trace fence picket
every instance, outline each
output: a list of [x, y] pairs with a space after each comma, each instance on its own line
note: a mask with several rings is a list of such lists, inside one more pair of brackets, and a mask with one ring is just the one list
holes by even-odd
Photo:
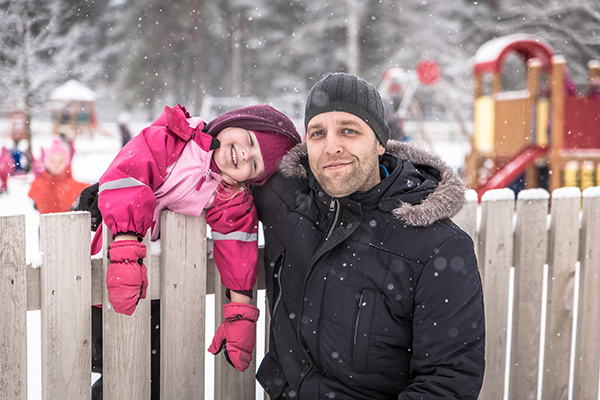
[[467, 233], [470, 235], [474, 243], [477, 243], [477, 220], [478, 200], [477, 193], [471, 189], [466, 192], [466, 201], [464, 206], [460, 212], [452, 220]]
[[205, 319], [206, 279], [206, 240], [198, 240], [206, 235], [206, 223], [204, 217], [189, 217], [169, 211], [161, 214], [162, 233], [161, 238], [161, 265], [166, 267], [160, 269], [161, 317], [160, 323], [161, 327], [161, 399], [204, 399]]
[[17, 216], [0, 217], [0, 315], [2, 319], [0, 323], [0, 399], [13, 400], [27, 400], [27, 325], [26, 315], [27, 307], [26, 260], [25, 217], [21, 215]]
[[[106, 290], [105, 279], [108, 262], [106, 250], [104, 250], [103, 261], [104, 271], [102, 275], [104, 292], [103, 313], [103, 395], [106, 400], [137, 399], [144, 400], [150, 399], [151, 361], [150, 314], [150, 296], [139, 302], [134, 313], [130, 316], [115, 312], [108, 300], [108, 295]], [[147, 247], [147, 254], [144, 262], [148, 270], [152, 269], [151, 247], [148, 234], [144, 240]], [[104, 225], [103, 230], [103, 249], [107, 249], [112, 240], [109, 229]], [[148, 274], [149, 288], [152, 284], [152, 274]]]
[[41, 269], [41, 321], [42, 395], [44, 399], [82, 399], [91, 397], [90, 387], [91, 331], [91, 300], [90, 257], [89, 235], [90, 217], [89, 213], [73, 212], [66, 215], [56, 214], [45, 214], [40, 217], [40, 240], [43, 262]]
[[575, 361], [574, 384], [574, 400], [595, 399], [599, 397], [598, 377], [600, 372], [600, 297], [597, 292], [600, 285], [600, 193], [597, 187], [584, 191], [583, 196], [581, 243], [581, 249], [579, 254], [580, 266], [578, 320]]
[[579, 187], [558, 188], [553, 191], [551, 206], [551, 221], [549, 241], [549, 259], [547, 316], [544, 355], [542, 400], [567, 399], [569, 387], [571, 344], [573, 324], [573, 302], [575, 273], [579, 249], [579, 214], [581, 197]]
[[544, 269], [546, 262], [548, 243], [548, 237], [546, 217], [548, 212], [549, 194], [545, 189], [535, 189], [520, 192], [517, 201], [514, 256], [514, 299], [509, 394], [509, 398], [517, 400], [537, 400], [541, 326], [539, 324], [542, 307], [542, 296]]
[[[246, 371], [241, 372], [232, 367], [226, 360], [225, 356], [220, 352], [215, 358], [215, 385], [214, 398], [226, 400], [248, 400], [255, 399], [256, 383], [255, 379], [256, 363], [256, 347], [254, 348], [250, 365]], [[226, 289], [221, 283], [220, 276], [215, 264], [214, 269], [215, 273], [214, 277], [215, 303], [215, 331], [223, 321], [222, 312], [222, 306], [230, 301], [225, 294]], [[254, 293], [251, 303], [256, 306], [256, 289]], [[260, 322], [264, 321], [261, 315]]]
[[485, 193], [482, 199], [482, 214], [481, 227], [479, 235], [479, 257], [478, 261], [483, 274], [483, 280], [486, 321], [486, 372], [480, 398], [484, 400], [498, 400], [504, 392], [508, 325], [508, 302], [510, 270], [513, 260], [513, 217], [515, 204], [514, 193], [509, 189], [498, 189]]

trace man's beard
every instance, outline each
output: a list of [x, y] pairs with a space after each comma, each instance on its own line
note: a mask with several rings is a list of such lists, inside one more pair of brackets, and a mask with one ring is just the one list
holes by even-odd
[[362, 162], [355, 158], [351, 166], [351, 170], [341, 174], [326, 173], [322, 168], [311, 168], [317, 180], [326, 193], [333, 197], [344, 197], [356, 192], [366, 191], [372, 188], [379, 180], [375, 179], [373, 174], [377, 174], [378, 170], [368, 163]]

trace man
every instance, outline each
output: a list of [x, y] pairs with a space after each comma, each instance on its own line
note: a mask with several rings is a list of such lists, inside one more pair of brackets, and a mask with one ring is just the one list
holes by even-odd
[[389, 133], [380, 96], [373, 86], [354, 75], [335, 73], [325, 77], [312, 88], [307, 100], [305, 118], [306, 140], [290, 151], [282, 162], [281, 171], [256, 194], [255, 200], [265, 231], [265, 261], [267, 294], [271, 318], [269, 350], [258, 371], [257, 378], [272, 399], [476, 399], [481, 387], [484, 369], [484, 318], [482, 288], [471, 238], [448, 219], [460, 210], [464, 202], [464, 185], [457, 175], [437, 157], [406, 143], [387, 142]]

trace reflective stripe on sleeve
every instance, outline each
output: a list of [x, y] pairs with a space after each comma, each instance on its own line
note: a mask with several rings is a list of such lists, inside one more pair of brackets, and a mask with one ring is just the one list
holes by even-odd
[[258, 233], [249, 233], [238, 231], [227, 234], [223, 234], [213, 231], [212, 232], [212, 238], [215, 240], [236, 240], [244, 242], [252, 242], [258, 240]]
[[104, 190], [118, 189], [130, 187], [143, 186], [149, 187], [149, 186], [138, 180], [129, 176], [128, 178], [124, 178], [111, 181], [103, 183], [99, 188], [100, 192]]

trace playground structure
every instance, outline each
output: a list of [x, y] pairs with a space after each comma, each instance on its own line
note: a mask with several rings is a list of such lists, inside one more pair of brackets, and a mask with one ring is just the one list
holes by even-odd
[[[567, 73], [565, 57], [556, 55], [552, 46], [539, 37], [526, 34], [514, 34], [490, 40], [480, 47], [475, 56], [474, 72], [474, 132], [471, 151], [466, 160], [467, 186], [475, 189], [480, 197], [487, 190], [509, 186], [516, 191], [526, 188], [542, 187], [551, 190], [564, 186], [577, 186], [582, 189], [600, 184], [600, 93], [596, 92], [600, 73], [600, 62], [593, 60], [588, 62], [588, 86], [586, 93], [580, 94]], [[506, 59], [511, 54], [516, 55], [526, 64], [526, 88], [521, 90], [503, 91], [502, 74]]]
[[71, 139], [84, 132], [88, 133], [92, 138], [95, 130], [99, 130], [95, 110], [95, 105], [96, 93], [76, 80], [69, 80], [69, 81], [55, 89], [51, 94], [50, 98], [52, 102], [52, 117], [54, 124], [53, 133], [65, 135]]

